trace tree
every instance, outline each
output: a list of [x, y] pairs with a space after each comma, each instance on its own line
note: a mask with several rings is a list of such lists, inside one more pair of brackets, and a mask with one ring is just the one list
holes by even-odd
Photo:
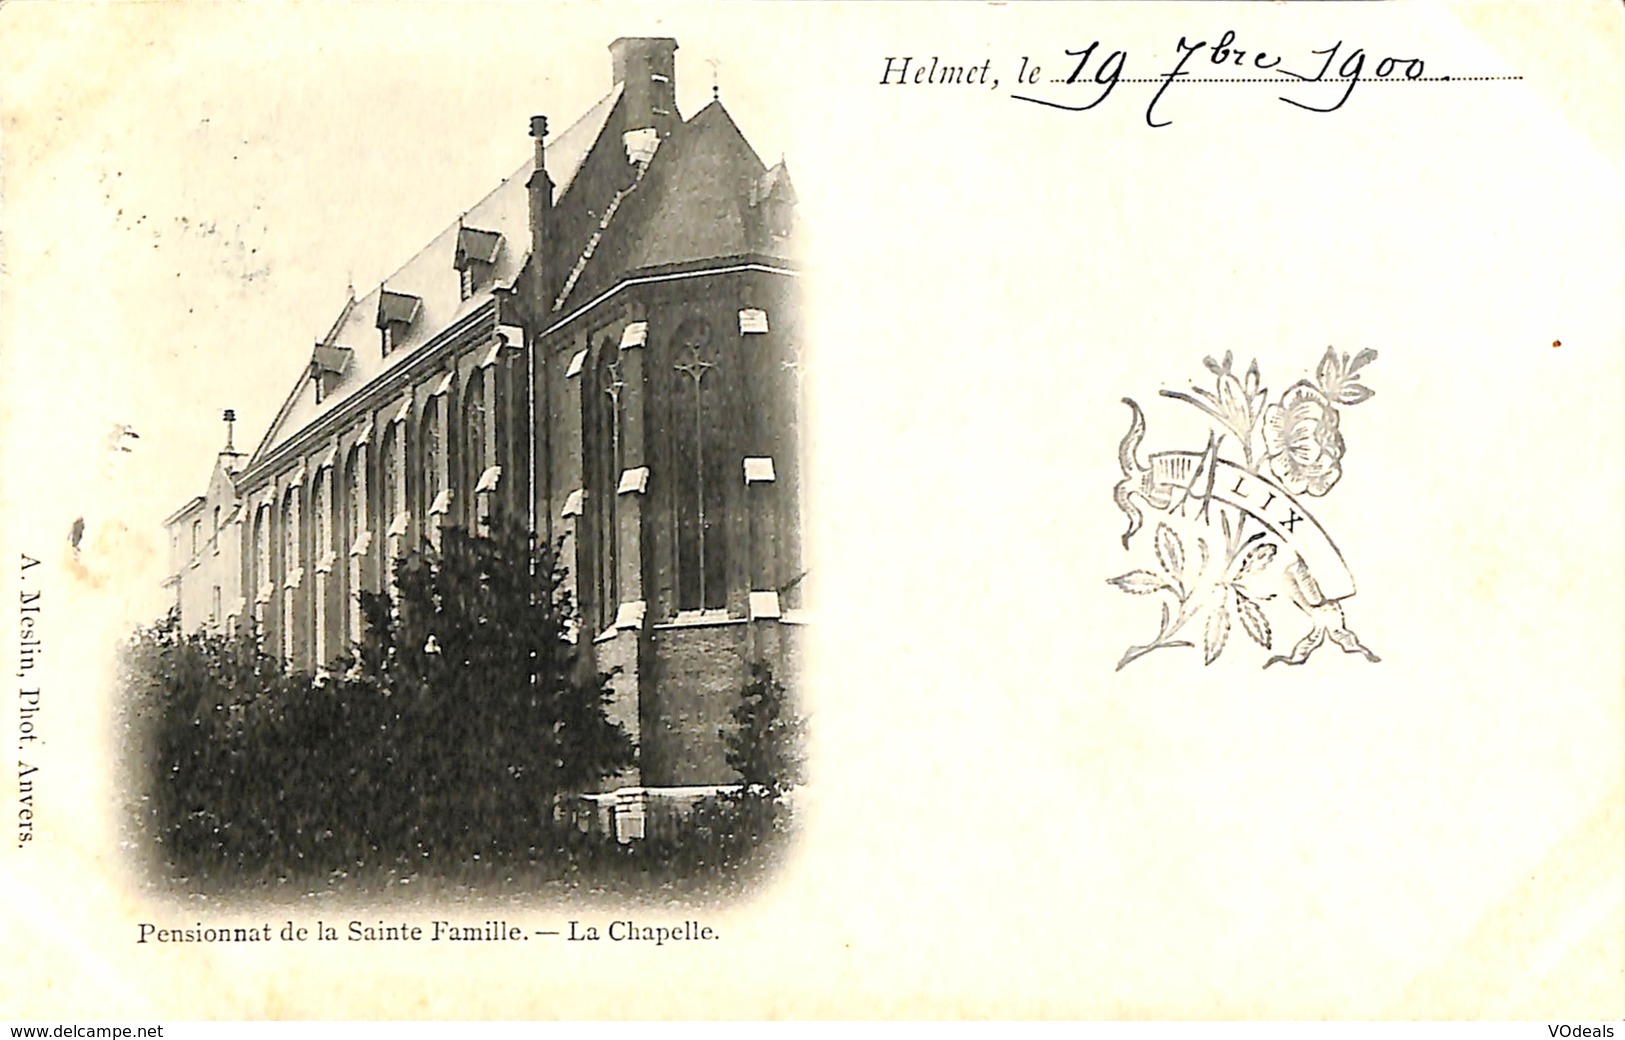
[[787, 794], [804, 781], [805, 721], [795, 713], [788, 692], [767, 663], [755, 662], [731, 715], [735, 727], [718, 731], [725, 744], [725, 760], [741, 777], [740, 787], [697, 803], [685, 841], [689, 847], [686, 854], [696, 865], [728, 870], [763, 861], [758, 854], [776, 847], [774, 840], [788, 831], [792, 812]]
[[442, 531], [439, 548], [429, 545], [395, 563], [393, 590], [361, 598], [367, 624], [354, 671], [393, 707], [387, 720], [402, 819], [410, 821], [406, 841], [418, 853], [510, 853], [536, 847], [551, 823], [557, 797], [587, 788], [633, 764], [636, 748], [623, 727], [608, 717], [612, 675], [595, 670], [590, 653], [572, 638], [577, 615], [556, 550], [508, 526], [486, 537], [453, 527]]
[[731, 712], [736, 728], [733, 732], [723, 732], [727, 762], [740, 776], [745, 787], [777, 800], [804, 781], [805, 755], [805, 720], [794, 713], [785, 688], [775, 677], [770, 666], [762, 661], [751, 664], [750, 677], [742, 691], [740, 702]]

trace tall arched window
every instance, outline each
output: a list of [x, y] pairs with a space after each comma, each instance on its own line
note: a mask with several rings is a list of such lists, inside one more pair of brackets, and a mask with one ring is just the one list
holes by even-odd
[[738, 453], [730, 442], [721, 392], [720, 360], [708, 323], [692, 318], [680, 325], [673, 340], [671, 419], [672, 452], [678, 610], [720, 609], [727, 606], [726, 479], [731, 470], [727, 460]]
[[324, 566], [333, 550], [333, 535], [331, 519], [331, 470], [324, 466], [317, 474], [312, 488], [313, 554], [318, 566]]
[[347, 642], [357, 642], [361, 636], [360, 596], [362, 583], [361, 576], [362, 560], [367, 548], [363, 543], [369, 530], [367, 516], [364, 467], [365, 463], [364, 447], [359, 444], [351, 448], [346, 458], [344, 472], [344, 487], [345, 545], [347, 558], [345, 590], [345, 637]]
[[445, 431], [441, 416], [443, 396], [432, 396], [424, 409], [421, 431], [423, 473], [422, 484], [422, 507], [424, 511], [424, 530], [431, 543], [438, 547], [440, 527], [449, 508], [447, 453]]
[[482, 478], [492, 463], [487, 451], [491, 441], [485, 397], [486, 376], [482, 369], [476, 368], [470, 373], [464, 393], [462, 413], [463, 447], [462, 454], [463, 485], [470, 490], [467, 496], [466, 522], [472, 530], [484, 530], [489, 516], [491, 491], [483, 486]]
[[221, 506], [217, 505], [213, 508], [213, 553], [218, 554], [220, 550], [220, 540], [222, 521], [222, 511]]
[[599, 346], [582, 401], [585, 450], [584, 469], [586, 546], [590, 562], [592, 610], [597, 632], [606, 630], [616, 617], [619, 603], [619, 549], [617, 527], [618, 482], [624, 467], [623, 435], [625, 382], [622, 377], [620, 349], [613, 339], [605, 339]]
[[404, 539], [409, 525], [404, 467], [405, 433], [404, 423], [396, 422], [388, 426], [384, 440], [382, 460], [382, 498], [384, 522], [388, 523], [385, 565], [391, 581], [394, 561], [402, 552]]
[[200, 518], [193, 521], [191, 527], [191, 554], [194, 558], [199, 555], [202, 544], [202, 520]]
[[314, 652], [311, 663], [319, 667], [327, 664], [327, 598], [330, 585], [330, 573], [335, 561], [331, 503], [332, 469], [325, 466], [317, 471], [312, 491], [313, 546], [312, 553], [314, 559], [313, 606]]
[[256, 513], [254, 522], [253, 559], [254, 603], [253, 616], [262, 633], [265, 620], [265, 606], [269, 601], [273, 591], [270, 531], [271, 523], [271, 510], [269, 504], [260, 506]]
[[282, 654], [285, 659], [292, 660], [296, 649], [295, 632], [298, 620], [296, 609], [297, 594], [302, 578], [300, 546], [299, 487], [289, 487], [283, 498], [281, 521], [283, 540], [282, 560], [284, 577], [282, 599]]

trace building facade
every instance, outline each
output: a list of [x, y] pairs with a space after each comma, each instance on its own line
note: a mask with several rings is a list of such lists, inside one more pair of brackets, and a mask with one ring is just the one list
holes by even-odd
[[753, 661], [769, 662], [788, 682], [796, 671], [804, 569], [801, 547], [801, 340], [793, 253], [795, 197], [785, 165], [765, 166], [717, 99], [684, 121], [675, 108], [676, 40], [626, 37], [610, 44], [612, 90], [569, 128], [553, 135], [544, 116], [531, 119], [532, 158], [372, 292], [351, 299], [306, 357], [298, 381], [253, 453], [221, 452], [207, 492], [169, 518], [177, 606], [185, 629], [253, 627], [294, 666], [316, 670], [346, 656], [360, 636], [359, 592], [385, 586], [393, 559], [451, 525], [481, 530], [500, 518], [521, 521], [540, 538], [562, 543], [583, 622], [576, 638], [590, 642], [600, 669], [618, 668], [612, 713], [640, 743], [640, 765], [599, 802], [620, 807], [619, 829], [637, 834], [648, 799], [735, 783], [719, 738]]

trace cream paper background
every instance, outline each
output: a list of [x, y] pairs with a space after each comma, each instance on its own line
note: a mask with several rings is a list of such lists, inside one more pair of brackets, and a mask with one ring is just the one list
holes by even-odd
[[[1622, 624], [1621, 45], [1620, 6], [1595, 4], [569, 6], [13, 4], [1, 11], [5, 598], [13, 602], [17, 552], [43, 557], [46, 708], [35, 843], [19, 850], [9, 835], [16, 781], [6, 769], [0, 1015], [9, 1018], [1003, 1016], [1166, 1017], [1618, 1017], [1625, 1006], [1625, 801]], [[135, 924], [367, 917], [323, 902], [271, 909], [156, 905], [132, 886], [114, 831], [111, 646], [162, 608], [163, 517], [203, 488], [229, 405], [250, 448], [354, 281], [374, 284], [524, 159], [531, 112], [569, 121], [609, 88], [607, 41], [639, 33], [677, 36], [681, 108], [706, 102], [715, 58], [723, 101], [765, 160], [788, 157], [808, 234], [808, 308], [815, 319], [813, 561], [820, 620], [808, 682], [816, 736], [808, 818], [794, 863], [752, 902], [704, 915], [723, 941], [657, 950], [631, 944], [136, 946]], [[1129, 395], [1148, 406], [1153, 449], [1201, 435], [1157, 390], [1200, 377], [1203, 354], [1257, 357], [1273, 389], [1308, 375], [1325, 346], [1377, 349], [1371, 401], [1345, 413], [1346, 476], [1317, 508], [1359, 581], [1349, 621], [1384, 659], [1378, 666], [1323, 648], [1305, 668], [1261, 670], [1238, 651], [1205, 669], [1191, 650], [1154, 654], [1115, 675], [1112, 664], [1156, 619], [1104, 581], [1132, 566], [1110, 496]], [[1125, 84], [1094, 113], [1056, 113], [1007, 98], [1021, 55], [1063, 72], [1062, 47], [1127, 48], [1132, 76], [1167, 72], [1181, 33], [1215, 40], [1225, 29], [1303, 69], [1330, 43], [1427, 60], [1429, 74], [1524, 75], [1523, 82], [1358, 86], [1343, 111], [1317, 116], [1280, 103], [1272, 86], [1174, 86], [1159, 111], [1172, 127], [1143, 125], [1152, 86]], [[993, 62], [1000, 89], [877, 86], [887, 55]], [[510, 904], [395, 907], [388, 916], [558, 924], [566, 910]], [[83, 567], [69, 567], [65, 533], [79, 514], [90, 524]], [[134, 452], [110, 456], [106, 433], [118, 421], [140, 431]]]

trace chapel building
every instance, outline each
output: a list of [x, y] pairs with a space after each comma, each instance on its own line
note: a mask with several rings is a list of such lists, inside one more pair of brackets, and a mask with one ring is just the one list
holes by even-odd
[[370, 293], [351, 299], [302, 361], [299, 378], [255, 450], [244, 456], [227, 442], [205, 492], [169, 518], [176, 604], [185, 630], [253, 627], [294, 666], [317, 671], [345, 657], [362, 634], [358, 592], [386, 587], [392, 560], [450, 525], [481, 531], [500, 519], [518, 521], [550, 544], [562, 539], [582, 627], [601, 671], [619, 667], [611, 713], [639, 742], [640, 764], [594, 801], [622, 837], [640, 836], [650, 798], [693, 796], [736, 781], [720, 739], [753, 662], [765, 662], [794, 687], [806, 566], [802, 560], [802, 343], [794, 261], [795, 197], [785, 165], [765, 166], [717, 99], [684, 121], [675, 107], [675, 39], [621, 38], [610, 44], [613, 89], [571, 126], [554, 134], [545, 116], [531, 118], [534, 156]]

